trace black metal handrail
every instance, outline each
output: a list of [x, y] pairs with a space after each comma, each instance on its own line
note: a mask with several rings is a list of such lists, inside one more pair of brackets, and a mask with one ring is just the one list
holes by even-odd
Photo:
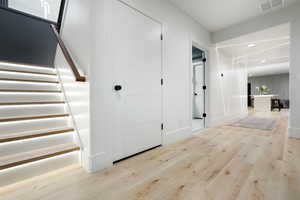
[[57, 28], [58, 32], [60, 32], [62, 24], [64, 12], [66, 4], [66, 0], [61, 0], [60, 8], [59, 13], [57, 24]]

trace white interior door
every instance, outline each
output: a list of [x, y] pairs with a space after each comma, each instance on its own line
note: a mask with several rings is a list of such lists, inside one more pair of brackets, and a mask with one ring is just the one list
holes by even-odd
[[114, 58], [113, 63], [115, 78], [114, 93], [115, 97], [114, 122], [114, 161], [118, 160], [157, 146], [161, 145], [162, 141], [161, 129], [162, 115], [162, 89], [161, 85], [162, 67], [162, 57], [161, 24], [133, 9], [117, 1], [114, 1], [115, 11], [112, 22], [114, 43], [116, 44], [113, 50]]
[[193, 78], [194, 94], [194, 98], [193, 115], [194, 119], [199, 120], [203, 120], [204, 106], [204, 92], [203, 88], [204, 84], [204, 66], [202, 62], [201, 64], [197, 64], [193, 65]]

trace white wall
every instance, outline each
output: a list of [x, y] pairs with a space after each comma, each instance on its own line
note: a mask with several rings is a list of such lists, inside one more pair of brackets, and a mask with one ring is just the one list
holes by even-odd
[[[204, 47], [208, 48], [210, 44], [210, 36], [208, 32], [196, 22], [173, 6], [166, 1], [156, 0], [128, 0], [125, 2], [161, 22], [163, 26], [164, 37], [163, 46], [163, 62], [164, 90], [163, 111], [165, 130], [164, 144], [169, 143], [188, 136], [192, 134], [191, 117], [191, 58], [192, 40], [193, 40]], [[94, 1], [92, 13], [92, 62], [90, 74], [91, 86], [90, 90], [91, 94], [91, 152], [90, 163], [93, 171], [112, 165], [111, 151], [113, 137], [111, 135], [114, 126], [112, 109], [113, 95], [112, 86], [114, 85], [113, 72], [109, 65], [110, 61], [113, 57], [113, 52], [114, 40], [110, 36], [111, 25], [110, 20], [114, 12], [112, 5], [117, 0], [101, 0]]]
[[290, 23], [290, 31], [291, 35], [290, 46], [290, 106], [289, 129], [289, 133], [291, 137], [300, 138], [300, 127], [299, 123], [300, 119], [300, 95], [299, 91], [300, 75], [300, 58], [299, 54], [300, 50], [300, 1], [290, 7], [253, 19], [241, 24], [230, 27], [212, 34], [213, 41], [218, 42], [234, 38], [242, 35], [261, 30], [274, 26], [285, 23]]
[[[221, 53], [219, 55], [221, 59], [217, 62], [216, 48], [210, 48], [210, 34], [199, 24], [166, 1], [156, 0], [123, 0], [145, 14], [150, 16], [162, 23], [164, 37], [163, 44], [163, 63], [164, 91], [163, 98], [164, 144], [168, 144], [192, 135], [192, 58], [192, 44], [195, 44], [208, 52], [208, 64], [206, 72], [208, 89], [207, 96], [208, 121], [210, 125], [220, 123], [244, 113], [243, 95], [245, 88], [243, 88], [244, 80], [244, 72], [240, 66], [232, 66], [231, 59]], [[113, 115], [113, 106], [114, 98], [113, 93], [114, 77], [110, 63], [113, 58], [114, 40], [110, 35], [112, 28], [111, 19], [114, 12], [112, 4], [119, 2], [115, 0], [107, 0], [89, 1], [73, 0], [69, 2], [63, 27], [62, 34], [63, 38], [80, 68], [88, 75], [89, 83], [84, 85], [63, 79], [68, 100], [70, 101], [71, 110], [75, 117], [75, 123], [83, 140], [84, 146], [89, 147], [84, 153], [85, 167], [88, 171], [96, 171], [112, 165], [112, 148], [113, 142], [112, 133], [114, 124]], [[62, 70], [66, 70], [67, 65], [58, 51], [57, 62], [57, 67]], [[75, 106], [78, 100], [76, 93], [83, 94], [79, 108]], [[219, 77], [221, 72], [225, 74], [224, 78]], [[86, 103], [91, 106], [82, 105]]]
[[274, 94], [279, 96], [279, 99], [284, 100], [288, 100], [289, 98], [289, 74], [277, 74], [275, 75], [270, 75], [260, 76], [250, 77], [248, 78], [248, 82], [251, 83], [251, 94], [254, 95], [259, 95], [260, 93], [256, 88], [256, 87], [260, 87], [263, 85], [267, 86], [269, 90], [268, 94]]
[[300, 5], [298, 8], [297, 14], [298, 13], [297, 17], [292, 19], [291, 22], [291, 41], [290, 49], [291, 53], [290, 60], [290, 108], [289, 129], [289, 133], [291, 137], [300, 138], [300, 123], [299, 125], [300, 117], [300, 92], [299, 94], [300, 86], [300, 58], [299, 54], [300, 50]]
[[91, 58], [90, 51], [90, 8], [90, 0], [81, 1], [83, 0], [72, 0], [67, 2], [61, 34], [61, 35], [77, 66], [88, 79], [88, 82], [83, 83], [81, 82], [76, 82], [73, 74], [60, 49], [58, 48], [55, 62], [55, 66], [60, 76], [63, 85], [63, 89], [65, 92], [65, 97], [68, 103], [69, 112], [73, 115], [72, 123], [76, 130], [80, 136], [80, 141], [76, 135], [75, 140], [79, 143], [81, 143], [82, 157], [82, 163], [81, 163], [86, 170], [90, 170], [89, 164], [90, 148], [90, 96], [89, 87], [90, 89], [89, 76], [90, 62]]
[[[225, 122], [230, 121], [243, 116], [247, 114], [247, 71], [245, 66], [239, 65], [233, 61], [234, 59], [230, 56], [225, 54], [222, 50], [215, 47], [216, 48], [211, 48], [210, 54], [210, 58], [211, 64], [210, 63], [209, 84], [209, 126], [211, 127]], [[221, 74], [225, 75], [222, 78]]]
[[58, 48], [55, 62], [55, 66], [57, 70], [62, 86], [65, 95], [65, 99], [67, 106], [68, 113], [70, 113], [72, 117], [70, 121], [70, 126], [75, 128], [76, 134], [74, 137], [75, 142], [80, 146], [82, 154], [81, 155], [81, 164], [85, 169], [89, 170], [87, 165], [88, 159], [89, 154], [90, 156], [90, 133], [89, 120], [90, 116], [89, 105], [89, 82], [82, 83], [84, 82], [76, 82], [72, 71], [69, 65], [66, 61], [60, 49]]
[[91, 13], [90, 15], [91, 9], [91, 0], [67, 0], [64, 17], [62, 24], [61, 35], [63, 40], [71, 54], [73, 58], [78, 65], [79, 69], [89, 78], [89, 71], [91, 63]]

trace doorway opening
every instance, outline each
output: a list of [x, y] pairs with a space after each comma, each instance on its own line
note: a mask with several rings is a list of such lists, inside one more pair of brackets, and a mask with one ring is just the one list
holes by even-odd
[[288, 23], [277, 26], [231, 39], [218, 44], [216, 50], [220, 73], [225, 73], [227, 77], [223, 77], [220, 85], [223, 91], [224, 113], [228, 113], [228, 121], [234, 126], [256, 129], [267, 130], [273, 130], [278, 119], [288, 117], [290, 108], [290, 40], [290, 26]]
[[252, 96], [251, 91], [251, 84], [252, 83], [248, 82], [247, 89], [247, 98], [248, 96], [247, 101], [248, 108], [251, 108], [252, 104], [252, 99], [251, 94]]
[[205, 51], [202, 50], [195, 46], [192, 46], [192, 100], [192, 127], [193, 131], [200, 130], [204, 128], [205, 128], [205, 116], [206, 118], [205, 109], [205, 92], [206, 88], [205, 81], [205, 72], [206, 58]]

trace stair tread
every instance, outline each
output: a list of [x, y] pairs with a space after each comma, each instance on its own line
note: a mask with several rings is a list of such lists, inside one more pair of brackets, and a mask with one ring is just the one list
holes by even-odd
[[67, 143], [65, 144], [57, 145], [32, 151], [20, 153], [14, 155], [4, 156], [0, 158], [0, 169], [4, 169], [8, 168], [35, 161], [40, 160], [51, 157], [74, 151], [79, 150], [79, 148], [76, 144], [72, 143]]
[[42, 136], [51, 135], [56, 133], [54, 132], [59, 132], [64, 131], [68, 132], [75, 131], [74, 128], [67, 126], [63, 127], [60, 127], [52, 128], [37, 130], [23, 132], [19, 132], [12, 134], [4, 135], [0, 135], [0, 142], [3, 141], [19, 139], [26, 138], [32, 138]]

